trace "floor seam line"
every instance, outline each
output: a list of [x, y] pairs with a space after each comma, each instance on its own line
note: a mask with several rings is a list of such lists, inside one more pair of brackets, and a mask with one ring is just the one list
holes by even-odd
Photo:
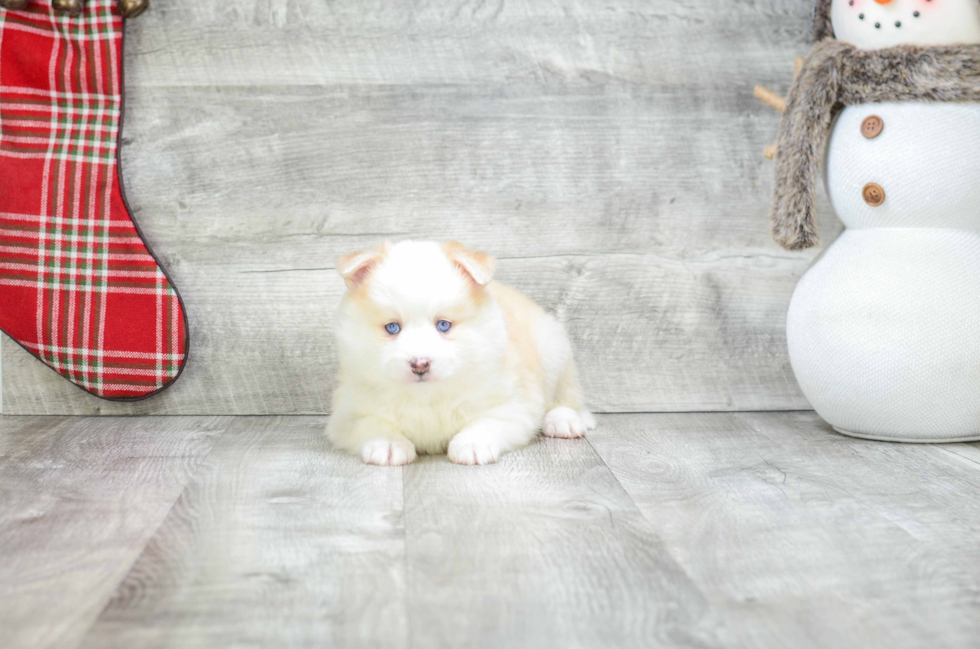
[[[949, 454], [954, 455], [958, 458], [977, 465], [980, 469], [980, 461], [974, 459], [968, 456], [960, 454], [953, 450], [942, 444], [930, 444], [932, 447]], [[976, 444], [974, 441], [974, 443], [966, 442], [968, 444]]]
[[406, 477], [407, 473], [410, 469], [410, 465], [404, 465], [401, 472], [402, 510], [403, 552], [404, 577], [405, 589], [403, 600], [404, 612], [406, 624], [406, 641], [405, 646], [411, 649], [414, 645], [412, 627], [412, 621], [410, 613], [410, 578], [408, 536], [408, 520], [407, 515], [408, 509], [406, 505]]
[[[162, 418], [226, 417], [257, 418], [291, 417], [304, 418], [317, 418], [330, 417], [332, 413], [216, 413], [212, 412], [186, 413], [94, 414], [77, 414], [53, 413], [49, 414], [27, 413], [12, 413], [2, 412], [0, 416], [1, 421], [4, 417], [73, 418], [111, 419]], [[594, 411], [595, 415], [698, 415], [717, 414], [812, 413], [812, 409], [754, 409], [750, 410], [640, 410]]]
[[601, 455], [587, 435], [582, 439], [589, 445], [601, 464], [615, 481], [635, 510], [646, 522], [651, 523], [653, 522], [645, 515], [632, 496], [622, 483], [619, 478]]
[[[151, 534], [147, 535], [147, 540], [118, 582], [117, 582], [107, 600], [86, 630], [79, 636], [79, 640], [71, 649], [76, 649], [82, 645], [108, 608], [115, 594], [144, 554], [148, 546], [158, 534], [163, 525], [167, 520], [195, 477], [195, 471], [188, 471], [188, 478], [183, 485]], [[227, 433], [230, 428], [235, 416], [226, 416], [222, 415], [217, 417], [229, 419], [228, 425], [215, 438], [211, 447], [201, 459], [199, 467], [203, 467], [219, 442]]]

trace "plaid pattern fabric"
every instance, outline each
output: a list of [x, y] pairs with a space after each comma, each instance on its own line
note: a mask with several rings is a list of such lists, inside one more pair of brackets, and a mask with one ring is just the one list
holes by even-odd
[[0, 328], [46, 364], [87, 391], [110, 400], [143, 398], [160, 390], [176, 379], [185, 361], [187, 344], [185, 315], [178, 296], [140, 236], [125, 205], [118, 176], [117, 147], [121, 115], [122, 20], [114, 0], [88, 0], [82, 15], [71, 17], [55, 13], [46, 0], [33, 2], [23, 11], [0, 10]]

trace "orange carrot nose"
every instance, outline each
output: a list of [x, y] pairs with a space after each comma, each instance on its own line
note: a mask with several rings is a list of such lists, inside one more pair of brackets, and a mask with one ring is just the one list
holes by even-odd
[[875, 0], [876, 3], [883, 5], [890, 3], [893, 0]]

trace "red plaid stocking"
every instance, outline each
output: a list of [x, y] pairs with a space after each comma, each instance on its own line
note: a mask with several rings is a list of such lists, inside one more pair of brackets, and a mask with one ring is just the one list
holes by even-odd
[[187, 331], [184, 309], [173, 286], [152, 255], [131, 218], [119, 178], [117, 147], [122, 111], [122, 20], [116, 0], [88, 0], [80, 14], [72, 16], [52, 11], [49, 0], [32, 0], [22, 11], [0, 9], [0, 329], [64, 377], [93, 394], [110, 399], [137, 399], [151, 395], [170, 385], [181, 372], [187, 355]]

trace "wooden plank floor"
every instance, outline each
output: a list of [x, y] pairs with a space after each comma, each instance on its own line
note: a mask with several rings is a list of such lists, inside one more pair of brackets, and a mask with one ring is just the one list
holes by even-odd
[[0, 624], [6, 649], [57, 647], [613, 647], [970, 647], [980, 635], [980, 445], [912, 446], [854, 440], [836, 435], [811, 413], [605, 415], [588, 441], [543, 440], [491, 467], [463, 468], [431, 456], [403, 469], [370, 467], [330, 449], [321, 434], [324, 417], [0, 418]]

